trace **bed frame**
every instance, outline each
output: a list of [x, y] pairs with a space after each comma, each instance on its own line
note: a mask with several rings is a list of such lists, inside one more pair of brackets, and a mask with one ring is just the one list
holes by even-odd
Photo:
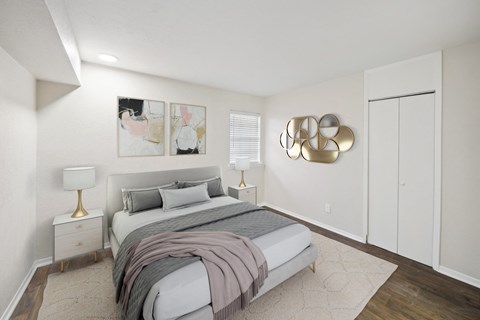
[[[114, 213], [123, 209], [123, 205], [121, 188], [136, 188], [157, 186], [180, 180], [199, 180], [209, 178], [215, 176], [221, 177], [221, 169], [218, 165], [212, 167], [205, 167], [163, 171], [135, 173], [119, 174], [112, 175], [107, 178], [107, 200], [106, 209], [109, 225], [110, 226]], [[314, 273], [315, 271], [315, 263], [317, 256], [317, 250], [312, 243], [295, 257], [282, 265], [270, 271], [267, 279], [254, 300], [305, 268], [311, 266]], [[211, 306], [209, 305], [192, 312], [177, 319], [183, 320], [213, 320], [213, 312]], [[118, 242], [110, 227], [109, 229], [109, 234], [110, 242], [114, 258], [116, 257], [119, 247]]]

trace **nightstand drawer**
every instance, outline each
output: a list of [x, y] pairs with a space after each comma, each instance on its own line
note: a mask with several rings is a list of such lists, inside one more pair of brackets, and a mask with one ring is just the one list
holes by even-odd
[[244, 191], [239, 193], [239, 200], [252, 203], [252, 204], [256, 204], [256, 192], [255, 194], [254, 190], [246, 190]]
[[102, 217], [97, 218], [89, 219], [77, 221], [69, 223], [60, 224], [55, 226], [55, 237], [77, 233], [82, 232], [96, 228], [102, 228]]
[[238, 199], [242, 201], [249, 202], [256, 205], [257, 203], [257, 190], [256, 186], [252, 185], [248, 185], [245, 187], [229, 186], [228, 189], [228, 195], [234, 198]]
[[97, 228], [94, 228], [86, 231], [73, 233], [55, 237], [55, 261], [60, 260], [74, 256], [98, 250], [103, 248], [102, 239], [102, 230], [101, 225]]

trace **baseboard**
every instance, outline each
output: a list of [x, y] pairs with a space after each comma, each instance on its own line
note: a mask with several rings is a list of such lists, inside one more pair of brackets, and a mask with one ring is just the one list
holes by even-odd
[[33, 262], [31, 267], [9, 304], [3, 314], [0, 318], [0, 320], [6, 320], [10, 319], [16, 307], [28, 286], [36, 271], [39, 267], [53, 263], [52, 262], [52, 257], [36, 260]]
[[50, 257], [39, 259], [35, 261], [36, 267], [37, 268], [49, 265], [53, 263], [53, 258], [51, 255]]
[[342, 230], [320, 222], [302, 215], [293, 212], [279, 207], [266, 202], [262, 202], [264, 203], [259, 204], [259, 206], [266, 206], [286, 214], [296, 218], [300, 219], [317, 226], [322, 228], [333, 232], [351, 239], [362, 243], [365, 243], [364, 239], [360, 236], [355, 235], [344, 231]]
[[[266, 206], [291, 216], [305, 221], [312, 224], [336, 233], [359, 242], [365, 243], [362, 237], [357, 236], [336, 228], [322, 223], [315, 220], [293, 212], [268, 203], [267, 202], [263, 202], [258, 204], [258, 206]], [[447, 276], [478, 288], [480, 288], [480, 280], [465, 274], [441, 265], [440, 265], [437, 271]]]
[[445, 275], [455, 279], [479, 288], [480, 288], [480, 280], [470, 276], [457, 271], [444, 266], [440, 265], [437, 271]]

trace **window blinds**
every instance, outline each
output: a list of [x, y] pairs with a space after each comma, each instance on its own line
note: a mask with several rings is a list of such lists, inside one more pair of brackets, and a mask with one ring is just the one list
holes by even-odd
[[260, 115], [252, 113], [243, 113], [232, 111], [230, 114], [230, 163], [234, 163], [236, 158], [241, 157], [248, 157], [251, 162], [260, 162]]

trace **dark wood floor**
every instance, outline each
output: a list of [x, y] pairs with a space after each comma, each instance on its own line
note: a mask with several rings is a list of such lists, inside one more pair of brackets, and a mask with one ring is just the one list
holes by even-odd
[[[434, 271], [429, 267], [374, 246], [360, 243], [308, 223], [298, 220], [301, 223], [307, 226], [313, 231], [398, 265], [397, 269], [370, 301], [357, 319], [379, 320], [414, 319], [446, 319], [459, 320], [463, 319], [480, 320], [480, 289], [474, 287], [448, 277]], [[11, 319], [18, 320], [37, 319], [38, 312], [43, 300], [43, 294], [47, 281], [48, 274], [59, 271], [59, 263], [37, 269], [35, 274], [15, 310]], [[80, 268], [93, 262], [93, 257], [88, 255], [70, 260], [65, 265], [65, 270]], [[99, 260], [112, 255], [110, 250], [99, 252]], [[284, 215], [276, 210], [268, 209], [274, 212]]]
[[[39, 310], [43, 300], [43, 293], [47, 283], [48, 275], [51, 273], [60, 272], [60, 263], [58, 262], [50, 265], [38, 268], [35, 273], [31, 281], [22, 297], [12, 315], [11, 320], [37, 320]], [[94, 259], [93, 254], [89, 254], [71, 259], [65, 261], [65, 271], [81, 268], [90, 264], [94, 263]], [[106, 257], [112, 257], [112, 253], [110, 249], [106, 249], [97, 252], [98, 261], [102, 261]]]
[[393, 274], [368, 303], [357, 319], [379, 320], [414, 319], [430, 319], [434, 320], [443, 319], [459, 320], [463, 319], [480, 320], [480, 289], [469, 285], [436, 272], [432, 268], [372, 245], [360, 243], [319, 227], [291, 217], [275, 210], [269, 210], [293, 219], [305, 225], [315, 232], [360, 250], [398, 265], [397, 269]]

